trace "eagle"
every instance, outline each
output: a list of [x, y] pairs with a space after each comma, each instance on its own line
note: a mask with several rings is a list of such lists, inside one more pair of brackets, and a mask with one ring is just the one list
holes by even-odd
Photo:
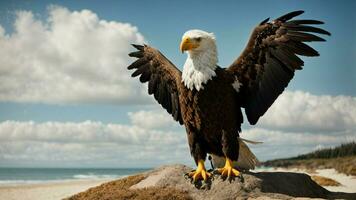
[[218, 66], [218, 55], [215, 34], [201, 30], [190, 30], [184, 33], [180, 45], [180, 51], [188, 53], [182, 72], [158, 50], [150, 46], [133, 44], [137, 51], [130, 53], [129, 57], [139, 58], [128, 66], [129, 70], [135, 69], [131, 77], [139, 77], [140, 82], [144, 83], [148, 82], [148, 94], [153, 95], [157, 101], [176, 121], [185, 126], [191, 154], [198, 168], [187, 174], [193, 181], [207, 181], [212, 175], [206, 168], [204, 164], [207, 154], [225, 158], [225, 164], [216, 170], [222, 177], [229, 178], [239, 176], [240, 172], [232, 163], [239, 160], [239, 136], [243, 119], [242, 108], [250, 124], [255, 125], [277, 98], [285, 89], [297, 70], [301, 70], [304, 63], [299, 56], [319, 56], [318, 52], [304, 42], [321, 41], [326, 40], [314, 34], [330, 35], [330, 33], [313, 25], [323, 24], [322, 21], [308, 19], [302, 20], [293, 18], [305, 12], [300, 10], [288, 13], [271, 21], [267, 18], [257, 25], [253, 30], [247, 45], [239, 57], [229, 66], [225, 68]]

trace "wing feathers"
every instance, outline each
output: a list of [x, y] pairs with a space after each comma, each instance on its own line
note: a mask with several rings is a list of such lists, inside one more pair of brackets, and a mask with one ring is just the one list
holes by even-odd
[[307, 42], [318, 41], [324, 41], [326, 40], [322, 38], [312, 34], [300, 32], [294, 31], [288, 31], [286, 35], [287, 37], [287, 38], [297, 41]]
[[139, 58], [138, 60], [137, 60], [127, 67], [129, 70], [136, 69], [131, 75], [133, 77], [139, 76], [139, 80], [143, 83], [148, 82], [148, 93], [153, 95], [158, 102], [164, 108], [171, 114], [173, 118], [181, 124], [183, 124], [179, 103], [179, 86], [177, 85], [181, 83], [181, 72], [165, 57], [158, 51], [148, 46], [137, 45], [133, 44], [133, 45], [138, 51], [130, 53], [129, 56]]
[[293, 78], [294, 74], [294, 72], [289, 70], [287, 71], [285, 67], [283, 67], [281, 63], [279, 61], [272, 57], [268, 55], [267, 56], [267, 61], [265, 65], [267, 66], [271, 66], [270, 68], [272, 73], [274, 74], [276, 79], [278, 79], [280, 84], [285, 87], [286, 87], [290, 79], [291, 80]]
[[145, 64], [140, 66], [130, 75], [133, 77], [135, 77], [142, 74], [143, 72], [147, 70], [147, 68], [151, 65], [147, 64]]
[[142, 45], [132, 44], [132, 46], [138, 50], [143, 51], [144, 50], [144, 46]]
[[261, 22], [260, 23], [259, 25], [262, 25], [269, 21], [270, 18], [267, 18]]
[[284, 66], [288, 68], [289, 70], [293, 71], [296, 69], [301, 69], [302, 64], [303, 66], [303, 61], [301, 60], [288, 50], [286, 50], [281, 47], [277, 47], [276, 49], [271, 48], [270, 51], [274, 57], [275, 57], [284, 64]]
[[143, 51], [135, 51], [137, 52], [133, 52], [129, 53], [130, 58], [131, 57], [142, 58], [143, 56]]
[[299, 31], [312, 32], [321, 34], [330, 35], [328, 36], [332, 35], [327, 31], [320, 28], [310, 26], [302, 25], [286, 24], [282, 26], [289, 30], [294, 31]]
[[278, 44], [281, 46], [285, 46], [293, 52], [299, 55], [308, 56], [319, 56], [319, 53], [311, 47], [301, 42], [295, 41], [290, 41], [286, 43], [282, 43]]
[[289, 21], [285, 23], [286, 25], [293, 24], [324, 24], [324, 22], [316, 20], [293, 20]]
[[133, 68], [138, 68], [138, 67], [147, 63], [146, 59], [142, 58], [141, 58], [137, 60], [127, 67], [128, 70], [135, 69]]
[[150, 95], [153, 94], [156, 88], [157, 83], [158, 79], [156, 75], [154, 74], [152, 74], [151, 79], [148, 84], [148, 92]]
[[150, 80], [151, 73], [147, 70], [146, 70], [142, 72], [142, 74], [139, 79], [141, 83], [144, 83]]
[[300, 10], [298, 11], [294, 11], [284, 15], [276, 19], [277, 21], [281, 21], [284, 22], [304, 13], [304, 11]]
[[300, 70], [304, 64], [303, 60], [297, 55], [308, 56], [319, 56], [318, 52], [303, 42], [322, 41], [326, 40], [314, 34], [332, 35], [328, 31], [312, 26], [308, 26], [308, 24], [323, 24], [323, 22], [315, 20], [290, 20], [304, 12], [302, 11], [294, 11], [280, 17], [270, 23], [265, 20], [260, 23], [261, 24], [254, 29], [247, 46], [241, 55], [227, 70], [232, 76], [237, 77], [242, 84], [242, 89], [240, 90], [243, 94], [239, 96], [246, 98], [242, 100], [248, 120], [251, 124], [255, 124], [258, 120], [267, 110], [273, 103], [276, 99], [283, 91], [293, 77], [296, 70]]

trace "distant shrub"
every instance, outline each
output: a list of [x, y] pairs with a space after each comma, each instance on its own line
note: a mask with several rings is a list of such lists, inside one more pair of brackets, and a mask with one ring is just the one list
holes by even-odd
[[295, 160], [303, 159], [322, 158], [334, 158], [350, 156], [356, 155], [356, 142], [350, 142], [352, 143], [343, 144], [340, 146], [332, 148], [323, 149], [319, 150], [306, 154], [300, 155], [296, 157], [290, 158], [293, 159], [297, 159]]
[[306, 169], [318, 169], [335, 168], [338, 172], [343, 173], [350, 175], [356, 176], [356, 142], [351, 142], [334, 148], [330, 148], [319, 150], [309, 153], [290, 158], [278, 159], [266, 161], [260, 164], [264, 166], [279, 167], [284, 167], [289, 168], [287, 167]]

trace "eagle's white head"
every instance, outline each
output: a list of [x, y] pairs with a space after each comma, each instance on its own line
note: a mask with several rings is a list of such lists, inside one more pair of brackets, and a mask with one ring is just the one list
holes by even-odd
[[217, 65], [218, 60], [217, 55], [217, 50], [214, 33], [210, 33], [200, 30], [190, 30], [185, 32], [182, 38], [182, 41], [180, 45], [180, 50], [183, 52], [187, 52], [188, 56], [183, 68], [182, 80], [187, 88], [191, 90], [195, 89], [199, 91], [199, 90], [204, 88], [203, 84], [207, 83], [211, 79], [216, 75], [215, 72]]

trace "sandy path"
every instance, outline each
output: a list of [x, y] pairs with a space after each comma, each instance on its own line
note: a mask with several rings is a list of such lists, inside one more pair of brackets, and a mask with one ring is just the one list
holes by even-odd
[[86, 180], [70, 181], [55, 183], [35, 184], [31, 185], [9, 186], [0, 186], [0, 200], [35, 200], [33, 199], [40, 200], [58, 200], [86, 190], [89, 188], [100, 185], [102, 183], [110, 181], [111, 180]]

